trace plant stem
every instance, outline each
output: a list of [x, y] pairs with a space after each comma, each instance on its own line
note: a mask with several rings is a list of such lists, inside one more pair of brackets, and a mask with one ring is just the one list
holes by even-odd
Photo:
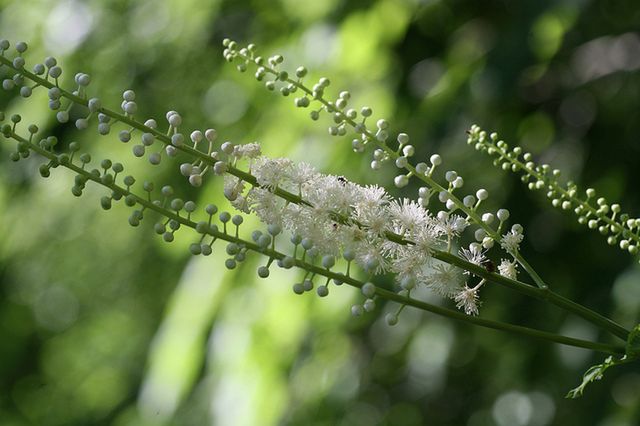
[[[577, 315], [620, 338], [626, 341], [629, 331], [613, 321], [581, 305], [563, 297], [553, 292], [545, 285], [538, 284], [539, 288], [517, 281], [508, 279], [498, 274], [490, 273], [483, 268], [462, 259], [447, 252], [434, 249], [432, 254], [434, 258], [453, 264], [490, 281], [535, 298], [548, 301], [566, 311]], [[155, 129], [150, 128], [135, 120], [102, 106], [100, 112], [143, 132], [153, 133], [156, 138], [166, 145], [171, 145], [171, 139], [165, 134]], [[46, 88], [58, 87], [55, 84], [26, 70], [16, 70], [10, 60], [0, 55], [0, 62]], [[211, 165], [215, 163], [216, 159], [186, 145], [181, 145], [178, 149]], [[275, 188], [274, 193], [285, 200], [295, 203], [312, 207], [312, 205], [297, 195], [290, 193], [279, 188]], [[254, 186], [260, 186], [253, 175], [228, 165], [228, 172]], [[78, 104], [87, 106], [88, 101], [65, 90], [60, 88], [62, 96]], [[386, 238], [399, 244], [414, 244], [404, 239], [398, 234], [386, 232]], [[534, 278], [538, 276], [525, 260], [521, 258], [520, 263]], [[483, 224], [476, 212], [467, 208], [460, 202], [473, 219], [480, 224]], [[429, 184], [440, 190], [446, 190], [429, 177], [425, 176]], [[309, 89], [295, 81], [289, 80], [302, 90], [310, 94]], [[345, 218], [335, 215], [334, 220], [343, 223], [349, 222]], [[324, 99], [320, 99], [327, 107], [331, 107]], [[389, 150], [386, 145], [381, 145]], [[270, 72], [276, 72], [269, 68]]]
[[[428, 175], [418, 173], [415, 168], [408, 162], [404, 167], [410, 175], [415, 176], [426, 184], [440, 192], [449, 192], [449, 197], [454, 203], [457, 209], [461, 210], [476, 223], [484, 229], [493, 240], [499, 242], [502, 237], [492, 228], [483, 222], [480, 217], [474, 209], [466, 207], [463, 202], [451, 192], [442, 186]], [[325, 108], [329, 112], [341, 114], [344, 121], [349, 124], [352, 128], [356, 128], [358, 124], [352, 119], [348, 117], [332, 103], [328, 101], [322, 96], [315, 97], [312, 90], [299, 81], [289, 78], [283, 80], [293, 85], [302, 91], [312, 99], [319, 101]], [[518, 252], [514, 257], [523, 268], [531, 277], [537, 286], [543, 289], [549, 287], [543, 280]], [[390, 158], [395, 159], [399, 158], [399, 154], [388, 146], [387, 144], [379, 141], [366, 127], [363, 132], [366, 136], [368, 141], [373, 141], [377, 147], [385, 151]], [[279, 72], [265, 64], [260, 66], [267, 72], [277, 77]], [[241, 58], [251, 63], [255, 63], [252, 58], [238, 53]]]
[[600, 314], [566, 298], [554, 292], [547, 288], [538, 288], [489, 272], [483, 267], [476, 265], [449, 253], [441, 251], [434, 251], [433, 256], [435, 258], [455, 265], [470, 271], [482, 278], [515, 290], [523, 294], [545, 301], [547, 301], [592, 323], [608, 331], [614, 335], [625, 341], [628, 339], [629, 331], [612, 320]]
[[[471, 316], [449, 309], [399, 295], [391, 291], [376, 287], [376, 293], [379, 297], [470, 324], [540, 339], [571, 346], [583, 348], [605, 353], [619, 355], [624, 354], [624, 346], [588, 341], [569, 337], [516, 325]], [[176, 221], [189, 228], [196, 229], [196, 222], [181, 216], [129, 191], [129, 190], [114, 183], [106, 184], [98, 177], [72, 163], [61, 165], [86, 178], [109, 189], [135, 198], [136, 203], [147, 209], [155, 211], [165, 217]], [[273, 249], [263, 248], [253, 243], [223, 232], [208, 229], [207, 234], [217, 239], [237, 243], [252, 251], [264, 254], [274, 259], [283, 259], [286, 255]], [[364, 284], [356, 279], [311, 264], [295, 258], [295, 266], [306, 271], [345, 283], [360, 289]], [[10, 137], [17, 141], [25, 144], [33, 151], [50, 160], [57, 162], [59, 158], [54, 154], [34, 144], [12, 131]]]

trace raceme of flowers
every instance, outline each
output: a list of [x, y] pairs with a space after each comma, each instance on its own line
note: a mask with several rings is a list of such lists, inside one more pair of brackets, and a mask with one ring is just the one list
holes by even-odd
[[[444, 249], [468, 227], [468, 221], [461, 216], [442, 211], [434, 215], [417, 203], [408, 199], [395, 200], [380, 186], [359, 186], [341, 176], [323, 175], [306, 163], [295, 163], [285, 158], [271, 159], [261, 156], [250, 160], [250, 171], [259, 184], [246, 191], [242, 179], [231, 175], [225, 175], [225, 194], [235, 207], [246, 212], [253, 212], [265, 223], [287, 229], [294, 235], [302, 236], [302, 245], [309, 250], [316, 249], [322, 256], [322, 266], [333, 266], [336, 258], [343, 257], [348, 263], [353, 261], [369, 274], [393, 272], [400, 287], [409, 291], [419, 284], [425, 284], [442, 296], [453, 298], [467, 314], [478, 314], [478, 284], [472, 288], [465, 286], [465, 274], [462, 269], [450, 265], [446, 267], [433, 260], [431, 254], [434, 249]], [[461, 256], [475, 265], [483, 265], [487, 260], [480, 244], [472, 243], [469, 249], [461, 249]], [[298, 194], [305, 200], [305, 204], [291, 203], [279, 197], [272, 191], [276, 188]], [[515, 279], [516, 264], [503, 259], [502, 270], [509, 278]], [[411, 244], [390, 241], [385, 237], [389, 232], [398, 235]], [[510, 240], [511, 232], [505, 235], [504, 241]], [[513, 235], [522, 235], [515, 233], [519, 228], [515, 225]], [[336, 216], [342, 219], [336, 222]]]
[[[559, 181], [562, 172], [558, 169], [552, 169], [548, 164], [536, 165], [532, 160], [532, 153], [523, 152], [522, 148], [517, 146], [512, 149], [495, 133], [488, 134], [478, 126], [474, 124], [468, 132], [468, 144], [473, 145], [476, 150], [484, 152], [495, 157], [494, 164], [505, 170], [510, 170], [522, 174], [522, 181], [526, 183], [530, 190], [547, 190], [546, 194], [553, 206], [565, 210], [573, 210], [578, 217], [578, 222], [592, 229], [597, 229], [599, 233], [606, 237], [609, 245], [618, 245], [620, 249], [626, 251], [635, 257], [640, 251], [640, 218], [634, 218], [626, 213], [621, 213], [622, 209], [619, 204], [609, 204], [604, 197], [596, 197], [596, 189], [588, 188], [584, 193], [584, 199], [579, 198], [578, 186], [573, 182], [568, 182], [564, 187]], [[595, 200], [595, 205], [591, 204]]]
[[[417, 201], [420, 205], [427, 206], [434, 195], [443, 203], [449, 212], [459, 211], [463, 212], [469, 223], [481, 227], [475, 234], [477, 239], [485, 249], [491, 249], [495, 242], [502, 242], [501, 232], [503, 223], [508, 217], [509, 212], [501, 208], [496, 215], [488, 212], [481, 215], [476, 210], [480, 203], [488, 197], [488, 193], [482, 189], [476, 192], [476, 196], [469, 194], [460, 199], [454, 192], [463, 188], [464, 179], [452, 170], [445, 172], [446, 183], [442, 185], [434, 178], [433, 173], [442, 160], [435, 153], [430, 159], [431, 167], [423, 161], [413, 165], [410, 160], [415, 154], [415, 148], [409, 144], [409, 136], [405, 133], [397, 134], [397, 148], [393, 148], [387, 119], [376, 120], [375, 130], [370, 129], [367, 122], [373, 114], [372, 108], [365, 106], [358, 111], [354, 108], [348, 108], [351, 97], [349, 91], [342, 91], [334, 101], [325, 97], [325, 92], [332, 82], [326, 77], [321, 78], [312, 87], [306, 86], [303, 80], [307, 74], [307, 69], [302, 66], [295, 69], [295, 78], [286, 71], [281, 69], [284, 59], [281, 55], [274, 55], [266, 59], [258, 54], [255, 44], [251, 44], [241, 49], [235, 41], [224, 39], [223, 44], [226, 48], [222, 54], [228, 62], [239, 62], [237, 69], [241, 72], [247, 71], [251, 65], [256, 67], [255, 78], [264, 84], [268, 90], [275, 91], [279, 87], [279, 92], [286, 97], [301, 92], [301, 96], [294, 98], [294, 104], [300, 108], [311, 108], [310, 117], [314, 121], [319, 119], [321, 113], [325, 112], [331, 116], [333, 123], [328, 129], [330, 136], [347, 136], [348, 129], [352, 129], [357, 137], [351, 141], [354, 152], [364, 152], [367, 145], [374, 145], [371, 169], [378, 170], [387, 162], [392, 161], [397, 168], [408, 172], [395, 176], [394, 181], [395, 186], [401, 188], [408, 185], [410, 178], [415, 177], [427, 185], [419, 189]], [[501, 244], [534, 281], [538, 287], [547, 289], [547, 285], [542, 279], [521, 255], [514, 244], [518, 238], [512, 238], [507, 245]], [[500, 222], [497, 227], [492, 226], [497, 215]], [[516, 233], [521, 234], [522, 228], [516, 228]]]
[[[49, 177], [53, 168], [66, 167], [76, 173], [72, 194], [80, 197], [89, 181], [110, 189], [110, 194], [102, 197], [101, 206], [107, 210], [118, 201], [135, 208], [128, 222], [137, 227], [150, 211], [163, 217], [153, 228], [168, 243], [182, 227], [192, 228], [200, 237], [188, 248], [193, 255], [211, 255], [215, 241], [225, 241], [226, 266], [232, 269], [252, 251], [269, 258], [257, 271], [260, 277], [267, 278], [273, 261], [282, 268], [300, 268], [305, 274], [292, 288], [299, 295], [313, 289], [322, 297], [329, 295], [329, 284], [358, 286], [366, 300], [350, 309], [354, 315], [375, 310], [377, 297], [400, 303], [397, 313], [386, 315], [388, 324], [395, 324], [402, 309], [407, 305], [470, 323], [619, 355], [625, 352], [620, 346], [582, 340], [477, 317], [480, 304], [479, 290], [490, 281], [532, 297], [541, 299], [582, 317], [625, 341], [630, 332], [607, 318], [552, 292], [519, 253], [524, 231], [517, 223], [506, 230], [509, 211], [481, 212], [479, 208], [489, 194], [483, 189], [459, 198], [465, 180], [453, 170], [444, 172], [444, 185], [438, 182], [435, 172], [443, 161], [436, 153], [425, 163], [410, 164], [415, 152], [407, 134], [399, 133], [395, 149], [389, 138], [388, 121], [379, 119], [373, 132], [365, 122], [372, 114], [371, 107], [360, 108], [361, 121], [356, 110], [347, 108], [350, 97], [344, 90], [334, 102], [323, 97], [330, 80], [323, 78], [310, 89], [302, 83], [307, 69], [298, 67], [295, 80], [278, 67], [284, 60], [279, 54], [265, 60], [255, 54], [255, 45], [239, 50], [234, 42], [225, 39], [225, 57], [231, 61], [241, 59], [238, 69], [243, 72], [251, 64], [258, 66], [255, 75], [270, 90], [278, 89], [285, 97], [300, 90], [304, 94], [293, 101], [301, 109], [320, 104], [310, 115], [316, 121], [322, 111], [331, 114], [335, 124], [328, 128], [331, 135], [346, 135], [349, 127], [359, 136], [351, 142], [354, 150], [362, 153], [367, 145], [375, 145], [371, 167], [376, 170], [392, 160], [397, 168], [408, 171], [395, 177], [394, 185], [404, 187], [413, 176], [423, 182], [416, 200], [393, 198], [383, 187], [358, 185], [341, 176], [324, 175], [308, 164], [264, 156], [258, 143], [236, 145], [228, 141], [219, 144], [216, 130], [181, 132], [182, 118], [175, 110], [166, 113], [167, 131], [162, 131], [156, 119], [137, 121], [138, 108], [135, 91], [125, 90], [119, 113], [103, 106], [99, 98], [87, 96], [91, 77], [81, 72], [75, 75], [76, 90], [67, 92], [58, 85], [62, 70], [51, 56], [28, 72], [23, 54], [27, 49], [25, 42], [14, 45], [18, 55], [11, 59], [4, 57], [10, 43], [0, 39], [0, 66], [12, 75], [1, 83], [5, 90], [16, 90], [27, 99], [39, 88], [48, 90], [49, 106], [60, 123], [72, 122], [70, 111], [75, 104], [85, 113], [73, 122], [80, 131], [96, 124], [99, 135], [109, 135], [117, 125], [120, 142], [140, 141], [132, 146], [133, 156], [146, 158], [154, 166], [181, 153], [192, 159], [177, 166], [192, 186], [199, 187], [208, 173], [224, 177], [224, 195], [238, 211], [256, 215], [266, 226], [266, 231], [253, 231], [249, 240], [240, 235], [243, 216], [218, 211], [217, 205], [206, 205], [202, 221], [195, 203], [176, 197], [172, 188], [164, 185], [159, 192], [151, 182], [142, 183], [143, 195], [133, 190], [140, 185], [133, 176], [124, 176], [124, 165], [105, 158], [97, 168], [91, 168], [92, 158], [75, 141], [68, 145], [69, 152], [61, 152], [56, 137], [36, 137], [40, 129], [32, 124], [26, 127], [28, 135], [20, 135], [21, 116], [15, 113], [1, 129], [4, 136], [17, 141], [17, 150], [9, 155], [16, 162], [34, 152], [49, 160], [39, 168], [41, 176]], [[450, 298], [464, 314], [412, 298], [411, 291], [422, 284], [444, 297]], [[393, 272], [397, 286], [394, 292], [373, 283], [375, 275]], [[510, 255], [495, 268], [486, 255], [495, 247]], [[537, 287], [515, 281], [521, 266], [534, 281]], [[352, 264], [359, 266], [368, 278], [364, 283], [351, 275]], [[474, 126], [469, 137], [481, 145], [487, 138]], [[441, 210], [427, 210], [434, 196], [445, 208]], [[470, 229], [475, 242], [463, 245], [465, 230]], [[283, 231], [287, 231], [289, 241], [284, 243], [289, 255], [282, 251]], [[628, 223], [621, 235], [629, 241], [628, 231], [636, 228]], [[498, 142], [491, 153], [506, 147]], [[615, 221], [617, 209], [613, 208], [610, 220]], [[246, 163], [246, 171], [238, 167]]]
[[[478, 314], [478, 292], [485, 280], [470, 288], [466, 286], [459, 268], [450, 266], [445, 275], [440, 267], [431, 271], [430, 250], [446, 248], [451, 251], [453, 242], [469, 224], [469, 218], [454, 214], [456, 207], [448, 200], [452, 190], [462, 186], [462, 178], [452, 171], [446, 173], [450, 188], [441, 192], [440, 199], [449, 204], [449, 211], [440, 211], [435, 217], [423, 207], [429, 200], [423, 195], [417, 203], [407, 199], [395, 201], [380, 187], [360, 187], [341, 177], [323, 176], [307, 164], [295, 165], [287, 159], [270, 160], [259, 156], [259, 144], [234, 145], [229, 142], [221, 144], [219, 152], [213, 151], [217, 133], [212, 129], [192, 132], [187, 140], [178, 130], [183, 118], [176, 112], [170, 110], [166, 115], [171, 144], [159, 150], [152, 149], [157, 137], [153, 131], [159, 126], [153, 118], [145, 121], [139, 144], [133, 145], [132, 152], [137, 157], [147, 155], [150, 164], [159, 165], [164, 152], [171, 157], [191, 141], [194, 152], [202, 142], [208, 144], [206, 156], [180, 166], [180, 171], [193, 186], [200, 186], [204, 175], [211, 169], [218, 175], [229, 171], [229, 165], [244, 157], [252, 159], [252, 170], [259, 184], [244, 195], [244, 180], [227, 174], [225, 178], [225, 194], [239, 210], [255, 213], [266, 224], [282, 226], [302, 238], [306, 245], [313, 245], [324, 257], [324, 264], [334, 263], [329, 258], [342, 256], [349, 262], [354, 261], [370, 274], [378, 274], [389, 271], [394, 272], [401, 288], [409, 291], [419, 284], [426, 284], [442, 295], [453, 298], [467, 314]], [[77, 129], [86, 129], [93, 115], [97, 115], [99, 135], [108, 135], [114, 122], [111, 116], [101, 111], [102, 103], [97, 97], [85, 101], [90, 114], [75, 121]], [[19, 56], [12, 61], [13, 69], [22, 70], [3, 82], [3, 87], [10, 90], [21, 84], [21, 96], [29, 97], [34, 89], [44, 84], [36, 80], [35, 86], [25, 85], [24, 60], [21, 55], [27, 48], [22, 42], [15, 46]], [[62, 108], [63, 91], [55, 85], [48, 90], [50, 108], [58, 111], [56, 117], [60, 123], [69, 122], [69, 110], [77, 101], [72, 98], [66, 108]], [[53, 57], [33, 67], [35, 76], [44, 75], [46, 83], [50, 77], [56, 82], [62, 71]], [[514, 255], [522, 238], [522, 228], [515, 224], [510, 233], [505, 234], [500, 245]], [[132, 119], [138, 111], [135, 92], [128, 90], [123, 93], [121, 107], [125, 118]], [[474, 243], [460, 253], [472, 263], [480, 265], [487, 260], [480, 243]], [[311, 207], [282, 200], [272, 190], [276, 188], [302, 196]], [[78, 88], [72, 95], [84, 99], [91, 77], [80, 72], [75, 78]], [[137, 128], [120, 130], [117, 137], [124, 143], [130, 142]], [[486, 190], [479, 190], [476, 197], [464, 201], [477, 207], [480, 201], [487, 198]], [[385, 233], [395, 233], [412, 244], [400, 244], [386, 239]], [[427, 171], [430, 176], [442, 160], [435, 154]], [[482, 231], [476, 234], [488, 249], [493, 245]], [[503, 264], [511, 264], [508, 277], [515, 278], [516, 266], [511, 262], [503, 259]], [[499, 211], [500, 227], [509, 215], [505, 209]], [[485, 224], [493, 220], [493, 214], [489, 213], [483, 217]], [[408, 153], [414, 149], [405, 143], [403, 150]], [[40, 170], [46, 175], [51, 166], [46, 165]], [[81, 186], [75, 186], [74, 193], [81, 194]], [[102, 205], [108, 206], [112, 200], [105, 198]], [[407, 135], [400, 135], [399, 140], [407, 139]], [[334, 221], [337, 215], [344, 223]], [[173, 238], [165, 231], [165, 239]], [[472, 252], [477, 255], [470, 257], [465, 254]]]

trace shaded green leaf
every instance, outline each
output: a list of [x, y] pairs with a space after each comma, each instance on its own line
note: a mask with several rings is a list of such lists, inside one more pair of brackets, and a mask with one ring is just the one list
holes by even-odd
[[595, 365], [589, 368], [585, 373], [581, 384], [567, 393], [566, 398], [575, 399], [581, 397], [587, 385], [595, 381], [602, 379], [605, 371], [610, 367], [624, 362], [628, 356], [624, 356], [620, 359], [615, 359], [611, 356], [608, 356], [603, 363]]

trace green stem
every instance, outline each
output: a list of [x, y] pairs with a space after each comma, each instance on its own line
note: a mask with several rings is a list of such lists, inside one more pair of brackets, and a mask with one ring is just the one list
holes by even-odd
[[[449, 192], [449, 197], [458, 209], [462, 211], [484, 230], [493, 240], [499, 242], [502, 238], [495, 230], [488, 225], [484, 223], [474, 209], [466, 207], [463, 202], [450, 191], [442, 186], [428, 175], [418, 173], [411, 164], [407, 163], [404, 167], [408, 172], [439, 192]], [[349, 124], [352, 128], [356, 128], [357, 124], [354, 120], [347, 117], [343, 112], [321, 96], [317, 97], [313, 97], [313, 91], [299, 81], [288, 78], [284, 81], [293, 85], [302, 91], [312, 99], [319, 101], [325, 108], [328, 112], [341, 114], [344, 121]], [[548, 287], [544, 281], [520, 254], [516, 254], [515, 259], [531, 277], [537, 286], [544, 289]], [[385, 143], [379, 141], [366, 127], [363, 131], [369, 141], [374, 142], [378, 148], [383, 149], [387, 155], [394, 160], [399, 158], [399, 154], [391, 148]], [[262, 64], [265, 71], [277, 77], [279, 72], [265, 64]], [[252, 58], [238, 53], [239, 56], [246, 61], [254, 63]]]
[[547, 288], [538, 288], [489, 272], [484, 268], [469, 262], [454, 255], [441, 251], [433, 251], [433, 257], [439, 260], [455, 265], [471, 272], [480, 277], [514, 290], [526, 295], [540, 300], [547, 301], [590, 322], [608, 331], [614, 335], [625, 341], [628, 339], [629, 331], [612, 320], [600, 314], [566, 298], [554, 292]]
[[[433, 250], [433, 257], [455, 265], [472, 272], [490, 281], [517, 291], [522, 294], [549, 301], [560, 308], [577, 315], [626, 341], [629, 332], [621, 326], [609, 319], [583, 306], [569, 300], [549, 290], [547, 286], [542, 286], [538, 289], [521, 282], [507, 279], [495, 273], [490, 273], [484, 269], [444, 251]], [[166, 145], [171, 145], [171, 139], [159, 130], [150, 128], [135, 120], [104, 107], [98, 111], [143, 132], [153, 133], [156, 138]], [[7, 58], [0, 56], [0, 62], [29, 78], [43, 87], [52, 88], [54, 84], [26, 70], [16, 70]], [[178, 149], [210, 165], [214, 164], [216, 160], [199, 151], [183, 144]], [[228, 164], [228, 172], [254, 186], [260, 186], [254, 176]], [[275, 194], [288, 201], [302, 205], [311, 206], [311, 204], [296, 195], [275, 187]], [[76, 103], [87, 106], [88, 101], [60, 88], [62, 96]], [[394, 233], [387, 232], [385, 236], [389, 240], [401, 244], [414, 244]], [[436, 189], [445, 190], [438, 183], [425, 176]], [[333, 219], [342, 223], [347, 223], [347, 219], [334, 215]], [[477, 222], [482, 224], [481, 220], [474, 211], [470, 210]], [[300, 85], [301, 90], [309, 91], [304, 86]], [[529, 266], [522, 258], [520, 263]], [[529, 267], [533, 274], [538, 275]], [[291, 80], [294, 85], [298, 83]]]
[[[402, 296], [391, 291], [376, 287], [376, 295], [383, 298], [463, 322], [479, 326], [545, 340], [570, 346], [583, 348], [605, 353], [619, 355], [624, 354], [624, 346], [583, 340], [511, 324], [466, 315], [460, 312]], [[136, 203], [163, 216], [176, 221], [185, 226], [195, 230], [196, 222], [181, 216], [129, 191], [129, 190], [114, 183], [106, 184], [98, 177], [72, 163], [60, 164], [85, 178], [109, 189], [135, 198]], [[246, 249], [261, 253], [275, 259], [283, 259], [286, 255], [273, 249], [264, 249], [253, 243], [231, 235], [211, 229], [206, 233], [214, 238], [243, 245]], [[356, 288], [361, 288], [363, 283], [353, 278], [295, 259], [295, 266], [306, 271], [345, 283]], [[28, 145], [31, 150], [50, 160], [58, 162], [58, 156], [43, 149], [13, 132], [9, 136], [17, 141]]]
[[[606, 223], [614, 234], [621, 234], [625, 231], [629, 231], [621, 224], [605, 214], [603, 215], [598, 214], [597, 210], [589, 203], [571, 195], [569, 191], [561, 186], [555, 179], [551, 179], [547, 175], [540, 173], [533, 168], [527, 167], [526, 163], [521, 162], [518, 158], [513, 158], [508, 155], [507, 151], [499, 147], [494, 142], [485, 141], [484, 143], [488, 146], [495, 149], [496, 153], [509, 162], [517, 166], [518, 170], [523, 170], [532, 177], [545, 183], [545, 188], [558, 192], [563, 196], [559, 197], [569, 199], [580, 206], [586, 213], [586, 217], [593, 215]], [[636, 244], [640, 245], [640, 235], [630, 232], [625, 238], [634, 240]]]

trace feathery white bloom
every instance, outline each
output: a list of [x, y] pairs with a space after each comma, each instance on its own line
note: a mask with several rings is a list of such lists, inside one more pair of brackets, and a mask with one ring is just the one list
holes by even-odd
[[308, 231], [308, 224], [314, 219], [311, 217], [312, 213], [307, 207], [291, 203], [286, 205], [282, 212], [282, 221], [284, 228], [290, 230], [293, 234], [302, 235]]
[[388, 230], [395, 232], [400, 235], [405, 235], [427, 221], [428, 216], [426, 210], [417, 203], [405, 198], [400, 201], [395, 200], [390, 203], [387, 209], [391, 221], [388, 225]]
[[352, 201], [352, 209], [353, 207], [352, 217], [366, 228], [371, 230], [376, 235], [382, 236], [386, 230], [388, 218], [385, 208], [390, 203], [390, 198], [385, 189], [378, 186], [359, 187], [357, 195]]
[[252, 173], [256, 178], [259, 184], [262, 186], [273, 190], [288, 178], [293, 163], [291, 160], [284, 158], [270, 159], [266, 157], [258, 157], [254, 163], [252, 169]]
[[[225, 193], [243, 207], [252, 211], [265, 223], [282, 225], [283, 228], [313, 241], [315, 250], [322, 255], [340, 256], [347, 246], [354, 254], [356, 263], [368, 273], [379, 274], [390, 270], [396, 273], [399, 284], [406, 290], [423, 281], [442, 296], [451, 297], [460, 293], [465, 281], [462, 269], [440, 262], [429, 271], [432, 251], [448, 244], [468, 226], [468, 222], [460, 216], [443, 212], [436, 218], [420, 205], [408, 199], [393, 201], [384, 188], [376, 186], [360, 186], [348, 181], [343, 177], [319, 174], [312, 166], [305, 163], [295, 164], [287, 159], [272, 159], [258, 157], [253, 159], [251, 169], [261, 187], [253, 188], [243, 197], [244, 185], [238, 178], [225, 178]], [[287, 202], [272, 192], [275, 187], [302, 194], [310, 206]], [[470, 261], [479, 264], [485, 259], [481, 249], [471, 248], [461, 253]], [[400, 244], [383, 237], [389, 231], [403, 236], [415, 244]], [[346, 218], [346, 223], [335, 222], [335, 213]], [[257, 152], [253, 148], [247, 152]]]
[[349, 242], [349, 234], [346, 230], [344, 225], [334, 222], [327, 212], [317, 211], [308, 207], [290, 203], [285, 208], [282, 214], [282, 219], [283, 227], [295, 234], [301, 235], [312, 240], [316, 248], [324, 255], [329, 254], [333, 256], [338, 256], [344, 244]]
[[316, 215], [307, 232], [307, 233], [300, 234], [310, 237], [314, 242], [315, 246], [319, 250], [321, 254], [329, 254], [335, 257], [339, 256], [345, 244], [350, 243], [346, 238], [345, 226], [341, 224], [333, 222], [328, 215], [322, 220]]
[[418, 249], [426, 255], [430, 255], [433, 249], [439, 249], [444, 243], [440, 238], [444, 236], [442, 230], [437, 221], [433, 216], [429, 215], [427, 217], [428, 220], [416, 227], [411, 234], [410, 238]]
[[445, 214], [444, 217], [437, 217], [438, 224], [440, 228], [441, 233], [445, 235], [449, 238], [454, 238], [459, 236], [466, 228], [469, 224], [465, 219], [458, 215], [451, 215]]
[[518, 271], [517, 268], [517, 263], [514, 261], [510, 261], [506, 259], [501, 259], [501, 263], [498, 267], [499, 274], [507, 278], [511, 279], [516, 280]]
[[356, 185], [336, 176], [318, 174], [316, 178], [311, 182], [303, 187], [306, 199], [312, 204], [317, 211], [332, 211], [344, 215], [349, 216], [351, 212], [351, 208], [352, 200], [356, 194]]
[[369, 186], [360, 187], [359, 196], [354, 202], [354, 208], [356, 211], [377, 208], [389, 204], [390, 200], [390, 196], [385, 189], [376, 185], [367, 185]]
[[[472, 263], [481, 267], [486, 260], [485, 254], [482, 250], [482, 246], [478, 244], [471, 244], [468, 249], [464, 249], [464, 248], [459, 251], [460, 256]], [[471, 275], [471, 272], [465, 270], [465, 274]]]
[[240, 211], [247, 214], [251, 213], [251, 212], [247, 199], [242, 195], [238, 195], [238, 196], [235, 200], [230, 202], [231, 205], [239, 211]]
[[516, 232], [518, 231], [513, 229], [502, 236], [500, 243], [502, 248], [510, 254], [513, 255], [517, 254], [519, 248], [519, 244], [523, 241], [524, 235], [520, 232]]
[[456, 308], [464, 310], [465, 314], [470, 315], [478, 315], [479, 311], [478, 309], [481, 304], [477, 296], [478, 288], [470, 288], [466, 286], [453, 297], [456, 303]]
[[225, 173], [224, 178], [224, 189], [223, 191], [225, 196], [228, 200], [233, 202], [236, 198], [244, 192], [245, 185], [243, 181], [236, 177]]
[[356, 242], [354, 245], [356, 253], [356, 262], [361, 268], [370, 273], [379, 274], [386, 272], [389, 267], [388, 262], [381, 250], [381, 240], [372, 240], [366, 239]]
[[248, 192], [246, 197], [248, 206], [259, 218], [263, 223], [274, 224], [282, 224], [283, 217], [284, 201], [273, 193], [267, 189], [254, 187]]
[[396, 280], [402, 289], [410, 291], [418, 284], [419, 280], [419, 276], [415, 274], [409, 273], [401, 273], [396, 276]]
[[233, 156], [239, 159], [244, 157], [254, 159], [261, 155], [261, 147], [259, 143], [251, 143], [247, 144], [243, 144], [234, 146]]
[[400, 274], [409, 274], [417, 277], [428, 266], [431, 259], [430, 254], [419, 247], [414, 245], [403, 245], [385, 241], [383, 244], [383, 249], [385, 250], [385, 254], [390, 258], [390, 269], [394, 272]]
[[243, 195], [245, 189], [245, 185], [243, 181], [233, 176], [226, 174], [224, 177], [224, 195], [230, 202], [234, 208], [245, 213], [250, 213], [250, 209], [248, 203], [246, 199]]
[[294, 164], [291, 168], [289, 178], [291, 180], [292, 184], [298, 186], [298, 190], [305, 184], [311, 184], [321, 175], [313, 167], [307, 163], [301, 162], [303, 163]]
[[438, 294], [445, 297], [452, 297], [459, 292], [465, 281], [465, 279], [461, 269], [452, 265], [444, 263], [439, 263], [433, 266], [433, 273], [426, 275], [427, 286], [433, 290]]

